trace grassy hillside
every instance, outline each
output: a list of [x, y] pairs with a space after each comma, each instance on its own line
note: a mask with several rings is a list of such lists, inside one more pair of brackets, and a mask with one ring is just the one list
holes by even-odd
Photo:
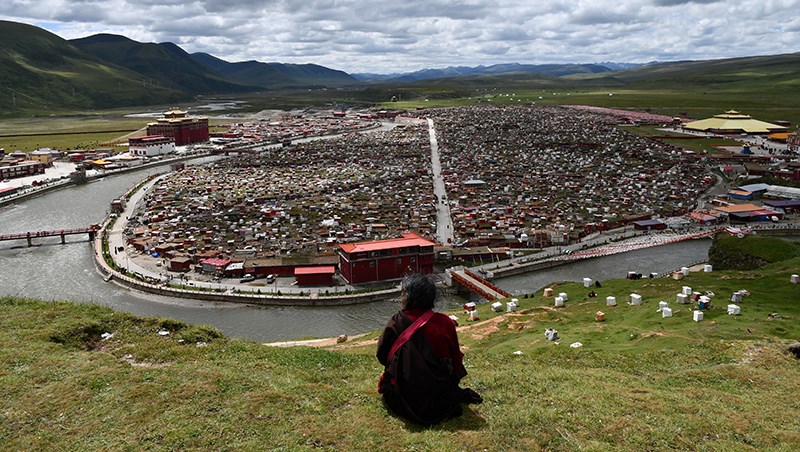
[[[791, 54], [690, 62], [664, 63], [651, 66], [597, 74], [574, 74], [561, 77], [549, 77], [530, 74], [512, 74], [503, 76], [441, 79], [419, 82], [411, 86], [396, 85], [395, 90], [402, 93], [403, 109], [438, 105], [471, 104], [489, 99], [495, 103], [535, 102], [542, 104], [583, 104], [626, 109], [650, 111], [671, 116], [682, 114], [692, 118], [702, 119], [732, 108], [766, 121], [787, 120], [794, 125], [800, 123], [800, 114], [795, 107], [800, 99], [800, 53]], [[513, 98], [499, 97], [498, 93], [517, 94]], [[382, 100], [386, 108], [398, 105]], [[425, 88], [437, 90], [433, 95], [428, 94]]]
[[715, 267], [721, 270], [750, 270], [758, 268], [768, 263], [778, 262], [800, 256], [800, 245], [777, 238], [748, 235], [741, 239], [726, 233], [721, 233], [716, 236], [709, 252], [709, 262]]
[[57, 36], [39, 28], [14, 22], [0, 21], [0, 41], [4, 43], [0, 48], [0, 84], [4, 88], [0, 94], [0, 101], [4, 105], [2, 116], [18, 116], [28, 112], [57, 113], [70, 109], [95, 108], [110, 108], [122, 105], [143, 105], [188, 99], [185, 93], [163, 87], [143, 86], [141, 77], [133, 72], [96, 59]]
[[266, 63], [255, 61], [250, 61], [230, 63], [205, 53], [195, 53], [190, 56], [197, 62], [230, 78], [246, 84], [272, 89], [280, 89], [304, 87], [321, 87], [326, 86], [333, 87], [362, 84], [358, 80], [344, 72], [313, 64], [300, 64]]
[[[468, 409], [464, 416], [427, 430], [388, 414], [374, 388], [381, 369], [374, 357], [376, 333], [331, 349], [300, 347], [284, 349], [221, 337], [215, 330], [163, 319], [144, 319], [94, 306], [3, 299], [0, 325], [0, 384], [4, 388], [0, 413], [0, 443], [10, 450], [164, 449], [491, 450], [666, 450], [796, 450], [800, 445], [800, 410], [795, 396], [800, 363], [785, 349], [800, 337], [800, 286], [789, 283], [789, 275], [800, 269], [800, 257], [750, 272], [691, 273], [685, 280], [605, 280], [597, 298], [588, 298], [582, 284], [555, 284], [555, 291], [570, 294], [566, 308], [552, 308], [553, 300], [538, 294], [521, 300], [522, 310], [511, 314], [490, 312], [488, 304], [480, 307], [481, 321], [460, 326], [459, 332], [469, 373], [463, 383], [481, 392], [486, 402]], [[691, 321], [691, 307], [673, 303], [683, 284], [717, 294], [703, 322]], [[747, 288], [752, 294], [741, 303], [742, 315], [728, 316], [725, 309], [731, 291]], [[675, 311], [672, 318], [663, 319], [656, 309], [660, 300], [668, 300]], [[560, 330], [560, 343], [547, 342], [542, 334], [548, 326]], [[625, 302], [632, 291], [643, 295], [643, 306], [627, 306]], [[619, 306], [605, 307], [607, 295], [617, 295]], [[594, 321], [598, 309], [607, 313], [605, 322]]]
[[72, 40], [71, 43], [100, 59], [131, 70], [141, 75], [149, 86], [163, 86], [184, 91], [191, 94], [210, 94], [244, 92], [258, 90], [256, 86], [247, 86], [227, 79], [222, 75], [200, 64], [179, 47], [171, 43], [141, 43], [122, 36], [106, 34], [99, 34], [84, 38]]

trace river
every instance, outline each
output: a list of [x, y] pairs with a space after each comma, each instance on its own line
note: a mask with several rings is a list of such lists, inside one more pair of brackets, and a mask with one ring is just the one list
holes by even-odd
[[[398, 309], [397, 300], [350, 306], [321, 308], [263, 307], [163, 297], [126, 289], [103, 281], [95, 270], [91, 245], [84, 236], [68, 236], [66, 245], [60, 244], [60, 238], [36, 239], [34, 247], [28, 248], [24, 240], [16, 242], [0, 242], [0, 296], [13, 296], [92, 303], [139, 315], [176, 318], [193, 324], [210, 324], [230, 337], [247, 338], [259, 341], [277, 341], [308, 337], [328, 337], [343, 334], [350, 335], [382, 328], [389, 316]], [[166, 168], [152, 168], [102, 179], [82, 186], [74, 186], [8, 205], [0, 208], [0, 234], [83, 227], [103, 221], [111, 202], [150, 174], [162, 172]], [[600, 280], [624, 277], [630, 269], [645, 274], [652, 272], [663, 273], [706, 258], [710, 240], [692, 240], [685, 242], [583, 261], [532, 273], [503, 278], [496, 281], [498, 286], [514, 294], [533, 292], [554, 281], [581, 281], [584, 276]], [[455, 298], [444, 298], [444, 307], [456, 307], [462, 300]]]

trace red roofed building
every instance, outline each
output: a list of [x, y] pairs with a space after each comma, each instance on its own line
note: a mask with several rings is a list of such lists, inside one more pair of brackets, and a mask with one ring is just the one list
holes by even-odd
[[294, 270], [295, 277], [299, 286], [331, 286], [333, 283], [333, 277], [335, 273], [335, 266], [313, 266], [311, 267], [296, 267]]
[[227, 265], [231, 263], [231, 259], [223, 258], [209, 258], [201, 261], [202, 271], [206, 273], [211, 273], [223, 270]]
[[350, 284], [355, 284], [404, 278], [406, 274], [417, 273], [429, 274], [433, 272], [433, 266], [435, 259], [434, 249], [435, 243], [425, 239], [414, 233], [405, 233], [401, 238], [384, 240], [341, 244], [339, 249], [340, 263], [340, 270], [343, 278]]
[[204, 142], [209, 140], [208, 118], [200, 117], [188, 117], [187, 112], [174, 109], [164, 113], [164, 117], [156, 120], [158, 122], [147, 124], [147, 136], [160, 135], [166, 137], [172, 137], [175, 141], [175, 145], [180, 146], [198, 142]]

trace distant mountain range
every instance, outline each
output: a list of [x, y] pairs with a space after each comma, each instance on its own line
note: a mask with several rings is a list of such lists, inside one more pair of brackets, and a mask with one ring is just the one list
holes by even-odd
[[67, 41], [50, 32], [28, 24], [0, 21], [0, 111], [0, 116], [7, 115], [142, 105], [161, 105], [189, 101], [200, 95], [219, 95], [274, 90], [350, 87], [350, 97], [369, 102], [390, 98], [401, 84], [409, 96], [426, 96], [433, 91], [447, 97], [459, 97], [480, 86], [561, 86], [628, 87], [638, 89], [659, 89], [665, 87], [740, 90], [762, 89], [771, 94], [777, 88], [794, 91], [800, 87], [800, 53], [702, 61], [638, 64], [608, 62], [591, 64], [551, 64], [539, 65], [514, 63], [472, 67], [460, 66], [393, 74], [362, 73], [353, 75], [314, 64], [290, 64], [250, 61], [231, 63], [205, 53], [189, 54], [173, 43], [141, 43], [122, 36], [103, 34]]
[[206, 54], [189, 54], [173, 43], [141, 43], [122, 36], [103, 34], [67, 41], [43, 29], [31, 25], [0, 20], [0, 88], [0, 100], [11, 110], [50, 110], [112, 107], [161, 104], [190, 100], [198, 95], [239, 93], [278, 89], [335, 87], [361, 84], [358, 80], [343, 72], [312, 64], [304, 65], [254, 62], [230, 63]]
[[267, 86], [271, 88], [307, 88], [334, 87], [358, 84], [358, 80], [345, 72], [314, 64], [286, 64], [273, 62], [269, 63], [250, 61], [231, 63], [205, 53], [195, 53], [190, 56], [199, 63], [231, 79], [254, 86]]
[[361, 73], [351, 74], [357, 79], [367, 82], [386, 82], [390, 83], [407, 82], [414, 82], [433, 79], [486, 76], [494, 76], [503, 74], [522, 73], [528, 73], [556, 77], [576, 74], [609, 72], [616, 69], [623, 68], [637, 67], [641, 65], [618, 63], [608, 63], [611, 67], [601, 64], [543, 64], [539, 65], [511, 63], [486, 66], [467, 67], [465, 66], [449, 67], [442, 69], [427, 69], [406, 73], [384, 74]]

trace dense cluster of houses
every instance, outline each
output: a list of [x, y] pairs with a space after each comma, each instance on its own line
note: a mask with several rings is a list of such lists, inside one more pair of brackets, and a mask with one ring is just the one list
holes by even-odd
[[424, 111], [436, 122], [443, 171], [450, 201], [454, 227], [460, 244], [484, 245], [488, 244], [512, 246], [521, 241], [535, 247], [564, 243], [570, 238], [652, 217], [681, 215], [687, 212], [699, 195], [713, 183], [703, 165], [679, 148], [637, 136], [614, 126], [620, 121], [615, 117], [590, 111], [559, 107], [472, 107]]
[[[174, 271], [196, 270], [231, 277], [254, 275], [293, 275], [305, 283], [328, 281], [336, 267], [349, 283], [399, 277], [407, 271], [430, 271], [434, 255], [437, 203], [448, 203], [457, 246], [446, 254], [453, 257], [469, 247], [542, 247], [567, 243], [590, 233], [629, 224], [638, 229], [661, 229], [667, 226], [659, 220], [689, 213], [698, 199], [715, 181], [700, 158], [677, 147], [632, 134], [616, 126], [620, 119], [602, 111], [551, 106], [479, 106], [458, 108], [427, 109], [416, 114], [434, 120], [447, 195], [439, 200], [433, 193], [429, 132], [423, 123], [408, 122], [393, 129], [366, 134], [346, 133], [364, 128], [364, 119], [290, 117], [282, 121], [259, 121], [234, 124], [228, 134], [231, 139], [261, 140], [331, 133], [341, 127], [342, 137], [239, 155], [204, 166], [192, 166], [171, 174], [149, 192], [133, 217], [127, 235], [130, 244], [141, 251], [169, 259], [168, 268]], [[697, 222], [746, 217], [738, 207], [726, 207], [722, 200], [705, 212], [691, 212]], [[760, 207], [750, 214], [771, 217], [784, 211]]]
[[[339, 263], [338, 244], [366, 240], [391, 239], [410, 229], [429, 236], [433, 233], [435, 210], [430, 172], [430, 149], [427, 130], [420, 126], [402, 126], [387, 132], [349, 135], [341, 139], [315, 141], [253, 154], [243, 154], [206, 165], [189, 167], [174, 173], [152, 189], [141, 204], [128, 232], [129, 242], [143, 252], [156, 253], [170, 258], [170, 269], [181, 271], [194, 267], [234, 276], [246, 274], [291, 274], [297, 266], [327, 266]], [[214, 261], [214, 268], [202, 265]]]
[[348, 133], [379, 126], [378, 122], [373, 119], [366, 119], [358, 117], [344, 117], [338, 118], [319, 115], [292, 115], [287, 113], [274, 120], [262, 120], [231, 123], [226, 132], [211, 133], [211, 141], [230, 148], [257, 143], [274, 143], [306, 137]]

